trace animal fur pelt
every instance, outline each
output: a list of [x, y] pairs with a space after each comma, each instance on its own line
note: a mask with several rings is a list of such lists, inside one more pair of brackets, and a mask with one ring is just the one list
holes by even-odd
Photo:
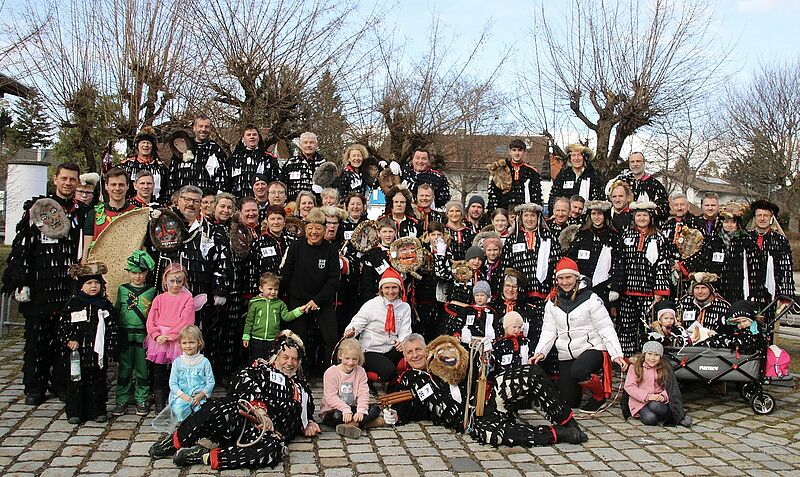
[[69, 269], [69, 273], [72, 278], [76, 278], [90, 276], [102, 275], [108, 272], [106, 265], [100, 262], [89, 262], [85, 263], [72, 265]]
[[324, 188], [332, 186], [339, 173], [338, 168], [335, 163], [329, 161], [321, 164], [315, 171], [312, 178], [313, 184]]
[[574, 224], [566, 227], [559, 235], [559, 242], [562, 252], [566, 253], [569, 249], [572, 242], [576, 236], [580, 228], [580, 225]]
[[474, 238], [472, 242], [472, 246], [477, 246], [482, 248], [483, 241], [488, 238], [501, 238], [493, 229], [489, 231], [482, 231], [477, 234]]
[[386, 167], [379, 173], [378, 179], [380, 186], [384, 194], [388, 195], [389, 191], [395, 186], [401, 183], [401, 179], [399, 175], [394, 175], [390, 169]]
[[678, 241], [677, 247], [682, 259], [686, 259], [692, 256], [701, 250], [704, 239], [703, 233], [698, 230], [688, 227], [683, 227], [680, 232], [680, 237]]
[[40, 230], [42, 234], [51, 239], [58, 239], [65, 238], [70, 235], [71, 223], [64, 210], [58, 202], [51, 198], [44, 197], [35, 201], [31, 207], [29, 212], [31, 222]]
[[487, 167], [492, 177], [492, 181], [504, 194], [511, 190], [512, 184], [512, 175], [507, 163], [505, 160], [499, 160], [488, 165]]
[[453, 260], [451, 267], [452, 272], [455, 280], [462, 283], [467, 283], [472, 277], [473, 273], [466, 260]]
[[238, 258], [246, 258], [250, 253], [250, 249], [252, 242], [251, 237], [245, 226], [241, 223], [241, 219], [239, 213], [233, 215], [231, 221], [229, 234], [230, 240], [230, 245], [231, 249]]

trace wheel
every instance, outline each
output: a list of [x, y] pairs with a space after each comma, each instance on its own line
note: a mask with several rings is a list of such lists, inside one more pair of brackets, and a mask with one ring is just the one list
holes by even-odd
[[739, 390], [740, 394], [745, 401], [749, 403], [751, 400], [753, 395], [756, 388], [755, 384], [751, 382], [746, 382], [748, 383], [743, 383], [739, 385]]
[[754, 394], [751, 399], [750, 403], [753, 410], [756, 414], [764, 415], [769, 414], [773, 411], [775, 406], [775, 402], [773, 398], [770, 394], [766, 393], [759, 394]]

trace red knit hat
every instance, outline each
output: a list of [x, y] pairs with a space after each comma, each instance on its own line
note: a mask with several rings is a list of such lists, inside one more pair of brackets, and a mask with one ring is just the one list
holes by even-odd
[[573, 274], [576, 276], [580, 276], [577, 263], [570, 258], [564, 257], [557, 263], [555, 271], [555, 277], [567, 274]]
[[379, 290], [385, 284], [392, 283], [397, 284], [400, 288], [402, 297], [405, 298], [405, 291], [401, 275], [396, 269], [390, 267], [385, 270], [381, 276], [379, 283]]

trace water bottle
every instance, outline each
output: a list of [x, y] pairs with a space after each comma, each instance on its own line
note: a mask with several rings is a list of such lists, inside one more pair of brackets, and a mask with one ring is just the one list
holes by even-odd
[[70, 373], [71, 381], [75, 382], [81, 380], [81, 376], [80, 355], [78, 350], [73, 350], [70, 355]]

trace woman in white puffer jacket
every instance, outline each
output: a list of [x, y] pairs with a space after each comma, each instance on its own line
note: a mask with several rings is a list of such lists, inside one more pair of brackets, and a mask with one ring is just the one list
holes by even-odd
[[577, 265], [572, 259], [564, 257], [557, 265], [555, 274], [557, 285], [545, 306], [542, 331], [531, 362], [536, 364], [544, 358], [555, 344], [559, 361], [559, 387], [562, 396], [572, 408], [579, 407], [583, 389], [588, 389], [593, 396], [581, 409], [591, 411], [599, 409], [606, 399], [606, 388], [597, 373], [604, 368], [604, 361], [609, 358], [619, 364], [624, 370], [627, 366], [614, 326], [602, 300], [592, 292], [588, 283], [581, 281]]

